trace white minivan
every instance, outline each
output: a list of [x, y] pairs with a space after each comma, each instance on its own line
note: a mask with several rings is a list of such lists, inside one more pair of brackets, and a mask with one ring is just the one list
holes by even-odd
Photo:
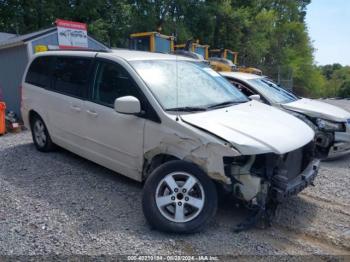
[[34, 56], [24, 74], [22, 86], [22, 115], [25, 125], [31, 129], [35, 146], [38, 150], [46, 152], [58, 145], [99, 164], [135, 180], [145, 183], [143, 195], [143, 211], [149, 223], [159, 230], [184, 233], [198, 231], [215, 215], [217, 204], [217, 189], [223, 189], [251, 207], [257, 207], [260, 215], [271, 206], [281, 202], [290, 195], [295, 195], [312, 183], [318, 172], [319, 161], [313, 157], [314, 132], [307, 124], [291, 115], [274, 108], [249, 99], [209, 67], [188, 58], [162, 54], [123, 50], [116, 50], [112, 52], [75, 51], [50, 51]]

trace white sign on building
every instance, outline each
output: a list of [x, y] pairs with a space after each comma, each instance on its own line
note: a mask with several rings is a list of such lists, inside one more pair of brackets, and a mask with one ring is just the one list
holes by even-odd
[[77, 48], [81, 47], [84, 48], [88, 48], [87, 25], [83, 23], [76, 22], [57, 19], [56, 21], [59, 47], [62, 48]]

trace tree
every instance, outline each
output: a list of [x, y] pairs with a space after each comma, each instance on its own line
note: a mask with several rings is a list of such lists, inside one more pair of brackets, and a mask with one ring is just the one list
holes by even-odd
[[343, 82], [341, 86], [340, 85], [339, 96], [343, 97], [350, 98], [350, 80], [345, 80], [347, 81]]
[[[110, 46], [117, 47], [127, 47], [129, 34], [135, 32], [154, 31], [158, 30], [164, 34], [176, 36], [177, 42], [182, 43], [189, 39], [198, 40], [202, 43], [208, 44], [213, 48], [227, 48], [239, 52], [238, 61], [240, 65], [258, 67], [267, 75], [277, 80], [293, 78], [293, 82], [296, 89], [304, 94], [317, 96], [326, 90], [325, 85], [326, 79], [330, 80], [331, 76], [338, 69], [336, 65], [322, 72], [314, 65], [313, 48], [310, 41], [305, 23], [305, 16], [310, 0], [153, 0], [63, 0], [59, 1], [47, 0], [0, 0], [0, 31], [22, 34], [52, 26], [56, 18], [68, 19], [87, 23], [90, 34]], [[341, 86], [337, 83], [337, 89]]]

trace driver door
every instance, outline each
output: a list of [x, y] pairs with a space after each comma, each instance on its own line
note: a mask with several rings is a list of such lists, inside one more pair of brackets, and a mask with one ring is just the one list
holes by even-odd
[[126, 70], [121, 65], [114, 62], [100, 59], [96, 59], [94, 84], [91, 89], [90, 100], [85, 102], [86, 116], [87, 121], [86, 130], [86, 136], [90, 157], [95, 161], [117, 172], [137, 180], [141, 180], [140, 170], [142, 170], [143, 160], [143, 136], [145, 119], [137, 116], [118, 113], [114, 109], [114, 102], [116, 98], [127, 96], [134, 96], [140, 100], [139, 91], [138, 87]]

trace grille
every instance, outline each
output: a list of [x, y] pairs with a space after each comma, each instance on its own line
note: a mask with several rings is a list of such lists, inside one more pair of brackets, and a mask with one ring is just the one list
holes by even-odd
[[283, 157], [283, 164], [279, 167], [284, 169], [284, 175], [287, 179], [288, 180], [292, 179], [302, 172], [303, 168], [303, 148], [301, 148], [288, 153], [286, 153]]
[[270, 153], [256, 156], [256, 160], [253, 166], [251, 171], [256, 175], [265, 178], [269, 180], [281, 180], [287, 182], [291, 180], [297, 176], [306, 169], [306, 168], [314, 158], [314, 154], [315, 146], [314, 142], [310, 142], [310, 143], [300, 148], [282, 155], [279, 155]]
[[279, 167], [284, 169], [284, 174], [288, 181], [289, 180], [294, 178], [297, 176], [306, 169], [306, 168], [310, 163], [313, 160], [314, 156], [315, 147], [314, 142], [310, 142], [310, 143], [301, 148], [298, 149], [287, 153], [283, 156], [283, 164]]
[[306, 169], [306, 168], [314, 158], [315, 144], [312, 142], [303, 147], [283, 155], [282, 160], [275, 168], [275, 173], [272, 180], [273, 184], [279, 188], [283, 188], [287, 187], [289, 182], [295, 178]]

